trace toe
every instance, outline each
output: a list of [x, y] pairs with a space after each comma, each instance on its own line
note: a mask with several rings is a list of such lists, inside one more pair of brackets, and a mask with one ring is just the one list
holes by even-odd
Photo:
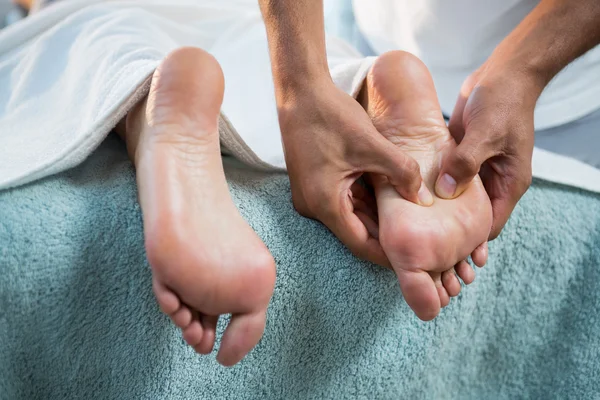
[[440, 308], [440, 298], [432, 277], [427, 272], [421, 271], [412, 271], [398, 270], [397, 273], [401, 289], [406, 302], [420, 319], [427, 321], [434, 319], [439, 314]]
[[202, 341], [203, 337], [203, 328], [199, 320], [195, 319], [183, 330], [183, 338], [191, 347], [195, 348]]
[[217, 357], [217, 361], [224, 366], [232, 366], [242, 360], [250, 350], [256, 346], [262, 336], [266, 322], [266, 309], [253, 314], [233, 314], [231, 320], [223, 335], [220, 348]]
[[153, 290], [154, 292], [161, 311], [168, 315], [172, 315], [180, 308], [181, 304], [179, 298], [163, 284], [155, 278], [153, 280]]
[[461, 287], [460, 283], [457, 278], [454, 269], [450, 269], [442, 273], [442, 282], [449, 296], [454, 297], [460, 293]]
[[463, 282], [467, 285], [471, 284], [475, 279], [475, 273], [472, 267], [465, 261], [461, 261], [461, 262], [456, 265], [458, 266], [455, 266], [455, 270], [457, 274]]
[[216, 335], [216, 328], [219, 316], [210, 316], [206, 315], [201, 318], [201, 322], [204, 330], [204, 334], [201, 342], [196, 345], [195, 349], [198, 353], [203, 354], [209, 354], [213, 351]]
[[448, 306], [450, 302], [450, 297], [447, 292], [445, 288], [442, 286], [437, 288], [438, 294], [440, 298], [440, 304], [441, 308], [444, 308]]
[[475, 249], [471, 255], [471, 257], [475, 265], [479, 266], [477, 267], [482, 267], [487, 263], [489, 250], [488, 249], [488, 244], [489, 243], [485, 242], [479, 246]]
[[178, 326], [179, 328], [184, 329], [188, 327], [192, 320], [192, 313], [190, 309], [185, 305], [181, 305], [181, 307], [174, 313], [170, 315], [171, 318], [174, 324]]
[[441, 280], [441, 273], [435, 273], [432, 277], [438, 293], [440, 300], [440, 305], [442, 308], [447, 307], [450, 301], [450, 298]]

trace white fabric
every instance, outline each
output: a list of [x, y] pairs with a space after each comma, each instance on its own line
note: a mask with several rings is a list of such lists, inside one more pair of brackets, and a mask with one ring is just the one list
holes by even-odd
[[[163, 58], [173, 49], [188, 45], [204, 48], [219, 60], [225, 74], [226, 84], [220, 129], [222, 143], [236, 157], [255, 168], [280, 169], [285, 167], [272, 84], [265, 31], [256, 2], [252, 0], [148, 0], [73, 0], [60, 3], [23, 22], [0, 32], [0, 189], [20, 185], [64, 170], [80, 163], [97, 147], [115, 125], [148, 90], [149, 77]], [[545, 179], [600, 192], [600, 171], [547, 152], [534, 154], [534, 174]], [[374, 59], [362, 57], [343, 41], [328, 38], [328, 51], [331, 71], [336, 84], [348, 93], [355, 95]]]
[[[353, 0], [357, 24], [377, 54], [396, 49], [408, 50], [423, 60], [432, 73], [443, 110], [447, 115], [451, 115], [463, 81], [485, 61], [497, 46], [526, 16], [540, 1], [533, 0]], [[535, 113], [535, 128], [540, 130], [559, 125], [578, 119], [600, 108], [600, 45], [571, 64], [556, 77], [544, 91], [538, 102]]]

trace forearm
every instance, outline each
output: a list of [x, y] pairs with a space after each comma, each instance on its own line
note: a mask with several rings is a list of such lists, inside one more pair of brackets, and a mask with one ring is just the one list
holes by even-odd
[[600, 43], [600, 0], [542, 0], [538, 5], [496, 49], [490, 59], [493, 64], [500, 64], [508, 70], [522, 74], [532, 83], [538, 95], [556, 74], [574, 60], [595, 46]]
[[323, 9], [323, 0], [259, 0], [260, 5], [267, 31], [273, 75], [279, 103], [289, 94], [312, 87], [320, 81], [330, 80], [326, 52]]

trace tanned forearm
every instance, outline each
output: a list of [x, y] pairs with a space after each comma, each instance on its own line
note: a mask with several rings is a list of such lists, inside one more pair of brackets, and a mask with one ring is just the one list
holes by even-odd
[[324, 22], [323, 0], [259, 0], [260, 5], [267, 31], [271, 61], [278, 103], [282, 103], [288, 97], [299, 91], [313, 89], [318, 86], [320, 81], [330, 80], [326, 52]]
[[538, 5], [497, 48], [490, 59], [494, 63], [503, 63], [510, 70], [518, 72], [524, 72], [541, 92], [554, 76], [570, 63], [580, 56], [600, 43], [600, 0], [542, 0]]

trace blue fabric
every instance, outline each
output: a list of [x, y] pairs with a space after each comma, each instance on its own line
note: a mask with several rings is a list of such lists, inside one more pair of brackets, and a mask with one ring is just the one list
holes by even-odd
[[133, 170], [121, 142], [113, 136], [87, 161], [75, 170], [0, 194], [0, 399], [306, 399], [310, 398], [417, 399], [531, 399], [599, 398], [600, 394], [600, 196], [536, 181], [520, 203], [501, 238], [491, 244], [490, 264], [478, 273], [476, 282], [462, 294], [432, 323], [418, 321], [402, 299], [394, 274], [355, 259], [321, 224], [298, 216], [292, 207], [287, 176], [246, 171], [229, 164], [226, 170], [231, 192], [241, 213], [269, 247], [278, 264], [278, 278], [263, 341], [240, 365], [227, 370], [216, 363], [214, 354], [201, 358], [184, 344], [177, 329], [159, 311], [151, 292], [151, 276], [144, 254], [141, 222]]

